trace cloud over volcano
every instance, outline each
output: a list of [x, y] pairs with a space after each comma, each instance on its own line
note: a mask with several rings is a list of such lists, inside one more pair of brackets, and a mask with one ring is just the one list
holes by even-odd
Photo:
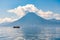
[[26, 12], [33, 12], [37, 14], [39, 16], [45, 19], [50, 20], [48, 19], [53, 19], [60, 20], [60, 14], [52, 12], [53, 11], [46, 11], [46, 12], [42, 10], [37, 8], [38, 7], [34, 7], [36, 6], [32, 4], [28, 4], [24, 6], [19, 6], [16, 8], [8, 10], [8, 12], [14, 13], [21, 18], [25, 15], [28, 13]]

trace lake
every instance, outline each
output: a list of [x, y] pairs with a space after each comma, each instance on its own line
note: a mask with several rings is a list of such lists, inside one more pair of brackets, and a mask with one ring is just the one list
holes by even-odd
[[27, 27], [29, 28], [19, 28], [7, 27], [0, 27], [0, 40], [60, 40], [60, 27], [47, 27], [41, 28], [43, 27], [39, 28], [36, 27], [34, 28], [35, 27], [31, 28]]

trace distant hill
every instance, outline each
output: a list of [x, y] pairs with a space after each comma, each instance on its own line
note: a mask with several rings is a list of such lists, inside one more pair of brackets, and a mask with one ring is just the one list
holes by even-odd
[[60, 25], [60, 21], [54, 19], [50, 20], [47, 20], [41, 17], [34, 13], [30, 12], [28, 13], [23, 17], [20, 19], [18, 19], [18, 20], [11, 23], [7, 23], [6, 25], [4, 24], [6, 26], [16, 26], [14, 25], [21, 26], [55, 26]]

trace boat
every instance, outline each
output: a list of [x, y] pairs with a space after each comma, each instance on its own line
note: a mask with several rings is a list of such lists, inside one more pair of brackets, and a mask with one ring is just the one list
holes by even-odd
[[15, 26], [12, 28], [20, 28], [20, 26]]

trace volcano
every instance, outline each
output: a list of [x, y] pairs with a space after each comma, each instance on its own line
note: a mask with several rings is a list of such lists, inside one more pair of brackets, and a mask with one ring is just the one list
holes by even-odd
[[10, 24], [17, 25], [34, 25], [45, 24], [42, 22], [46, 22], [46, 20], [41, 17], [40, 17], [34, 13], [27, 13], [25, 16], [18, 20]]
[[60, 25], [60, 21], [56, 20], [52, 19], [54, 20], [47, 20], [39, 16], [35, 13], [30, 12], [28, 13], [23, 17], [20, 19], [18, 19], [18, 20], [11, 23], [7, 23], [8, 26], [16, 26], [14, 25], [19, 26], [51, 26], [56, 25], [54, 26]]

